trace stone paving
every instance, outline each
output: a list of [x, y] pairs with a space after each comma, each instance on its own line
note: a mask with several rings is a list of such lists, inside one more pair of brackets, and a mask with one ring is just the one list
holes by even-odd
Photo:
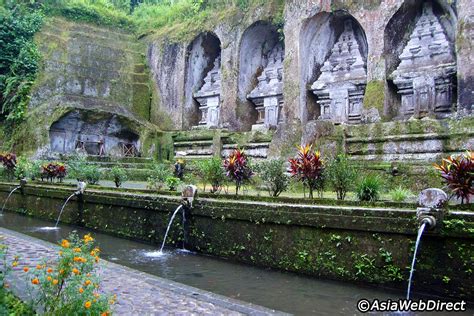
[[[102, 264], [99, 273], [102, 280], [102, 287], [106, 293], [117, 294], [117, 302], [113, 310], [115, 314], [124, 315], [239, 315], [245, 314], [250, 315], [262, 315], [281, 314], [275, 311], [201, 290], [135, 270], [103, 260], [101, 260]], [[2, 228], [0, 228], [0, 237], [4, 238], [4, 243], [9, 247], [9, 263], [14, 255], [20, 255], [20, 265], [11, 272], [12, 291], [24, 299], [25, 292], [20, 285], [23, 266], [36, 266], [41, 260], [54, 258], [57, 252], [57, 247], [50, 243]]]

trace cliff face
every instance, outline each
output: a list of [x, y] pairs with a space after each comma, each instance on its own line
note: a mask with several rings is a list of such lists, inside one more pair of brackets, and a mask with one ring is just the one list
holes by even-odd
[[[89, 141], [99, 141], [100, 137], [111, 137], [107, 148], [117, 150], [119, 142], [132, 142], [138, 146], [143, 143], [142, 136], [155, 128], [149, 124], [151, 92], [149, 85], [149, 76], [145, 64], [145, 47], [131, 35], [123, 32], [69, 21], [56, 17], [50, 19], [36, 36], [36, 41], [42, 54], [42, 66], [32, 91], [27, 119], [21, 132], [13, 137], [19, 138], [16, 142], [19, 151], [30, 151], [35, 150], [39, 153], [53, 151], [66, 152], [74, 148], [78, 133], [87, 133]], [[84, 130], [98, 124], [105, 125], [95, 131]], [[68, 119], [71, 115], [77, 118], [73, 123]], [[60, 125], [60, 130], [51, 131]]]

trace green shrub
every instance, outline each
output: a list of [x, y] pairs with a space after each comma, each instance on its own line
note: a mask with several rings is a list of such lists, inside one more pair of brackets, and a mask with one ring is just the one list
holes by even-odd
[[22, 156], [21, 155], [18, 159], [14, 173], [15, 174], [15, 178], [19, 180], [25, 178], [27, 178], [31, 176], [32, 168], [32, 163], [26, 157]]
[[167, 177], [165, 180], [166, 185], [170, 191], [176, 191], [176, 190], [181, 182], [181, 181], [179, 178], [172, 176], [171, 177]]
[[222, 186], [226, 179], [223, 168], [221, 159], [216, 157], [204, 160], [196, 162], [196, 166], [198, 175], [204, 184], [204, 191], [207, 183], [211, 184], [211, 193], [215, 193], [221, 190]]
[[45, 161], [41, 160], [35, 160], [31, 163], [31, 167], [30, 176], [32, 180], [40, 179], [42, 174], [42, 166], [44, 165]]
[[379, 198], [380, 192], [382, 188], [382, 182], [381, 178], [376, 175], [370, 174], [365, 177], [359, 182], [356, 190], [357, 198], [361, 201], [377, 201]]
[[347, 156], [343, 154], [339, 154], [328, 164], [326, 172], [327, 179], [337, 196], [337, 200], [344, 200], [347, 192], [353, 188], [356, 177], [356, 173], [354, 168], [351, 164]]
[[102, 173], [100, 169], [97, 165], [91, 164], [87, 164], [83, 171], [84, 173], [84, 177], [83, 177], [89, 184], [94, 185], [98, 184], [102, 176]]
[[413, 193], [408, 189], [402, 188], [400, 185], [398, 188], [394, 189], [389, 192], [390, 195], [392, 200], [396, 202], [403, 202], [407, 200], [409, 198], [413, 196]]
[[126, 170], [119, 166], [114, 166], [110, 171], [114, 182], [116, 187], [119, 188], [124, 182], [128, 180], [128, 178]]
[[173, 177], [173, 174], [168, 165], [162, 164], [158, 164], [154, 166], [154, 167], [151, 171], [151, 173], [147, 181], [148, 182], [147, 187], [153, 189], [157, 190], [161, 190], [166, 183], [166, 179], [169, 177]]
[[73, 153], [69, 158], [67, 163], [69, 174], [70, 177], [79, 181], [85, 181], [86, 179], [86, 175], [85, 175], [88, 164], [86, 155], [84, 155], [77, 153]]
[[285, 172], [284, 164], [285, 162], [284, 160], [276, 159], [271, 159], [273, 160], [263, 161], [257, 164], [257, 170], [262, 181], [268, 192], [270, 196], [277, 197], [283, 192], [287, 190], [289, 182], [289, 176]]

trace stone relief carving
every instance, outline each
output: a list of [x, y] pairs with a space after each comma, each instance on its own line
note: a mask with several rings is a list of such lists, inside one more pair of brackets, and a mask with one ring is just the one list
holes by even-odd
[[321, 108], [320, 120], [329, 120], [335, 123], [357, 123], [361, 122], [363, 110], [363, 98], [367, 79], [365, 63], [360, 51], [358, 42], [355, 37], [351, 19], [344, 21], [344, 30], [331, 50], [331, 54], [321, 69], [321, 74], [317, 80], [311, 85], [311, 90], [318, 98], [318, 103]]
[[271, 51], [268, 58], [268, 63], [259, 77], [257, 86], [246, 97], [254, 103], [258, 112], [258, 118], [256, 123], [253, 127], [253, 129], [258, 129], [264, 127], [268, 128], [269, 127], [276, 126], [281, 120], [280, 114], [283, 103], [283, 85], [282, 81], [283, 73], [283, 68], [284, 50], [282, 44], [277, 44]]
[[418, 20], [408, 42], [400, 56], [400, 64], [392, 74], [393, 81], [398, 88], [398, 92], [401, 96], [401, 105], [400, 114], [404, 117], [413, 117], [420, 118], [430, 115], [440, 118], [448, 116], [453, 111], [453, 96], [454, 78], [456, 71], [456, 65], [452, 47], [440, 22], [434, 14], [430, 3], [425, 3], [422, 14]]
[[199, 123], [200, 126], [211, 127], [216, 127], [219, 125], [220, 105], [221, 82], [220, 59], [218, 56], [214, 62], [214, 67], [209, 71], [204, 79], [204, 83], [200, 90], [195, 93], [194, 97], [199, 104], [199, 109], [201, 112], [201, 119]]

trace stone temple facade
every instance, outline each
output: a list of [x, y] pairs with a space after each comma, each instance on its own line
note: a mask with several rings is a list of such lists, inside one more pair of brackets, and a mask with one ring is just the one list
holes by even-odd
[[320, 119], [327, 120], [337, 123], [359, 123], [362, 117], [363, 103], [363, 99], [367, 78], [365, 66], [352, 26], [352, 21], [346, 20], [344, 23], [344, 30], [331, 50], [331, 54], [321, 69], [322, 72], [320, 76], [311, 86], [311, 90], [318, 98], [318, 103], [320, 106]]
[[268, 63], [258, 78], [258, 83], [254, 90], [253, 89], [247, 97], [254, 103], [258, 112], [258, 118], [256, 124], [251, 128], [254, 129], [276, 127], [279, 122], [281, 122], [280, 113], [283, 106], [283, 70], [284, 50], [281, 44], [277, 44], [271, 51], [268, 58]]
[[448, 116], [453, 111], [453, 101], [454, 77], [456, 73], [456, 63], [452, 47], [438, 18], [434, 15], [432, 5], [425, 2], [422, 15], [418, 20], [408, 42], [400, 56], [401, 63], [392, 74], [394, 82], [402, 99], [400, 112], [402, 116], [421, 118], [430, 115], [440, 118]]
[[220, 64], [220, 59], [218, 56], [214, 62], [214, 67], [208, 73], [204, 79], [204, 83], [200, 90], [194, 94], [194, 98], [198, 101], [199, 105], [199, 109], [201, 113], [201, 119], [198, 125], [210, 128], [218, 126], [219, 122], [220, 100], [221, 87]]

